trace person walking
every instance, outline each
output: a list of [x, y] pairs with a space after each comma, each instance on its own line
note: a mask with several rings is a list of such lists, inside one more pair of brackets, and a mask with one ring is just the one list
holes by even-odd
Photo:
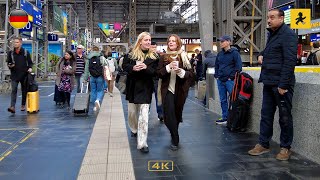
[[15, 37], [13, 40], [14, 45], [13, 43], [14, 48], [13, 50], [8, 52], [7, 59], [7, 64], [10, 70], [11, 74], [10, 76], [11, 80], [11, 102], [10, 106], [7, 110], [12, 113], [15, 113], [15, 107], [17, 96], [18, 85], [20, 82], [22, 94], [21, 111], [25, 111], [26, 107], [25, 108], [26, 102], [26, 94], [27, 96], [26, 81], [25, 83], [28, 73], [32, 73], [32, 69], [33, 63], [31, 59], [30, 54], [26, 49], [22, 48], [22, 38], [20, 37]]
[[76, 62], [76, 69], [75, 76], [77, 87], [77, 93], [80, 93], [80, 87], [82, 82], [81, 77], [84, 72], [85, 68], [86, 57], [83, 53], [84, 47], [82, 45], [78, 45], [77, 48], [75, 56]]
[[86, 83], [89, 79], [90, 85], [90, 102], [95, 104], [93, 111], [97, 111], [100, 109], [104, 94], [104, 85], [105, 81], [103, 75], [103, 65], [104, 67], [103, 57], [102, 57], [98, 47], [94, 46], [92, 49], [92, 51], [88, 56], [88, 60], [86, 61], [85, 70], [83, 77], [83, 78]]
[[179, 134], [178, 130], [179, 124], [183, 121], [182, 116], [184, 106], [188, 93], [190, 86], [192, 86], [194, 82], [194, 74], [189, 60], [186, 53], [181, 49], [182, 45], [181, 38], [177, 35], [173, 34], [168, 37], [167, 42], [167, 50], [165, 55], [161, 56], [159, 63], [157, 72], [159, 77], [162, 81], [161, 86], [161, 96], [164, 113], [164, 122], [170, 132], [171, 136], [171, 142], [170, 149], [174, 151], [178, 150], [179, 141]]
[[269, 143], [273, 134], [273, 125], [276, 108], [278, 107], [279, 111], [279, 122], [281, 130], [280, 137], [280, 152], [276, 155], [276, 159], [284, 161], [289, 159], [292, 151], [290, 150], [293, 139], [293, 120], [291, 112], [292, 108], [292, 100], [295, 82], [295, 76], [294, 72], [297, 56], [298, 42], [298, 38], [295, 32], [288, 27], [284, 22], [284, 11], [279, 9], [273, 9], [268, 12], [268, 27], [269, 35], [265, 49], [258, 55], [258, 62], [262, 64], [259, 82], [263, 82], [263, 95], [260, 126], [259, 143], [252, 149], [248, 153], [253, 156], [258, 156], [270, 151], [270, 145]]
[[75, 60], [74, 55], [71, 51], [67, 51], [64, 56], [65, 57], [61, 58], [57, 64], [57, 73], [56, 84], [58, 88], [59, 94], [62, 94], [63, 96], [64, 102], [62, 102], [61, 107], [64, 107], [64, 105], [63, 105], [66, 101], [67, 105], [67, 108], [70, 109], [70, 103], [71, 93], [73, 89], [74, 85], [74, 78], [76, 70], [76, 64]]
[[150, 47], [151, 43], [151, 34], [147, 32], [143, 32], [139, 34], [132, 50], [129, 54], [125, 56], [122, 66], [124, 70], [128, 73], [127, 77], [126, 86], [126, 100], [129, 100], [128, 107], [128, 123], [132, 133], [132, 136], [137, 136], [137, 149], [144, 153], [148, 153], [149, 151], [147, 140], [148, 133], [149, 107], [151, 103], [154, 83], [153, 82], [153, 77], [156, 76], [156, 71], [159, 59], [157, 55], [153, 51]]
[[236, 48], [230, 46], [232, 41], [231, 37], [227, 35], [224, 35], [217, 40], [220, 41], [220, 46], [222, 50], [217, 54], [217, 56], [215, 64], [215, 72], [214, 76], [217, 80], [219, 94], [221, 107], [222, 111], [222, 118], [219, 119], [215, 122], [218, 124], [225, 124], [227, 123], [228, 111], [228, 104], [227, 93], [232, 94], [232, 90], [234, 85], [234, 80], [236, 72], [240, 72], [242, 69], [242, 63], [241, 59], [240, 54]]

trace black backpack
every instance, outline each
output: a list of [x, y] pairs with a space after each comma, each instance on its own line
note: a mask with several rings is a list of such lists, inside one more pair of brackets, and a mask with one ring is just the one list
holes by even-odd
[[27, 91], [28, 92], [34, 92], [38, 91], [38, 85], [36, 81], [35, 80], [35, 74], [33, 73], [28, 73], [26, 80], [25, 78], [25, 83]]
[[96, 56], [92, 57], [89, 61], [89, 69], [90, 75], [94, 77], [98, 77], [103, 75], [103, 67], [101, 63], [100, 62], [100, 58], [99, 56]]
[[314, 51], [316, 52], [310, 52], [309, 56], [307, 58], [306, 65], [319, 65], [316, 54], [319, 50]]
[[239, 131], [243, 132], [246, 131], [246, 128], [249, 116], [250, 107], [250, 103], [252, 99], [253, 89], [253, 78], [248, 74], [243, 72], [239, 73], [237, 72], [235, 76], [233, 89], [232, 94], [230, 97], [228, 113], [227, 122], [227, 127], [231, 132]]

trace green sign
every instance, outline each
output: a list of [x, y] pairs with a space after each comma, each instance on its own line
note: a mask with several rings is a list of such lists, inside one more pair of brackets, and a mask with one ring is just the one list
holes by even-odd
[[58, 5], [54, 2], [53, 3], [53, 27], [54, 29], [59, 31], [65, 35], [66, 37], [67, 35], [67, 14], [60, 9]]

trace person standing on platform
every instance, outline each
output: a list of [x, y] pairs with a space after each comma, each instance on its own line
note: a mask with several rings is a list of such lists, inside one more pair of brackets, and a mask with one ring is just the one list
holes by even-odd
[[7, 64], [10, 70], [11, 74], [10, 76], [11, 80], [11, 104], [9, 108], [8, 107], [8, 112], [15, 113], [15, 107], [17, 95], [18, 85], [20, 82], [21, 86], [22, 96], [21, 111], [25, 111], [26, 99], [27, 91], [25, 82], [26, 80], [27, 75], [32, 72], [32, 69], [33, 63], [31, 59], [30, 54], [26, 49], [22, 48], [22, 38], [20, 37], [15, 37], [13, 42], [14, 50], [8, 52], [7, 59]]
[[86, 57], [85, 56], [83, 53], [83, 51], [84, 47], [82, 45], [78, 45], [77, 47], [77, 51], [75, 55], [76, 61], [76, 70], [75, 77], [77, 85], [77, 93], [80, 93], [80, 87], [82, 82], [81, 77], [84, 72], [85, 68]]
[[232, 40], [230, 36], [226, 35], [224, 35], [217, 40], [220, 41], [220, 46], [222, 50], [217, 54], [217, 56], [215, 64], [215, 72], [214, 76], [217, 80], [218, 89], [219, 93], [220, 101], [222, 112], [222, 118], [221, 118], [215, 122], [218, 124], [225, 124], [227, 123], [228, 111], [228, 104], [227, 93], [232, 94], [232, 90], [234, 85], [234, 80], [236, 72], [240, 72], [242, 69], [242, 63], [241, 59], [240, 54], [236, 48], [230, 46]]
[[262, 64], [259, 82], [263, 82], [263, 96], [261, 114], [260, 128], [259, 143], [252, 149], [247, 152], [251, 155], [256, 156], [261, 155], [270, 151], [270, 145], [269, 143], [273, 134], [273, 124], [275, 112], [277, 107], [279, 108], [279, 123], [281, 128], [280, 141], [280, 151], [276, 156], [276, 160], [289, 160], [291, 153], [290, 149], [293, 139], [293, 121], [291, 112], [292, 108], [292, 100], [295, 82], [295, 76], [294, 71], [296, 63], [298, 44], [298, 38], [295, 32], [288, 27], [284, 22], [284, 11], [279, 9], [273, 9], [268, 12], [268, 26], [269, 35], [265, 49], [258, 55], [258, 62]]
[[[215, 66], [216, 57], [217, 57], [216, 53], [212, 53], [212, 51], [210, 50], [206, 50], [204, 54], [205, 60], [204, 58], [203, 65], [203, 78], [206, 79], [206, 72], [208, 68], [214, 68]], [[206, 93], [203, 101], [203, 103], [206, 107]]]
[[132, 133], [132, 136], [137, 136], [137, 149], [144, 153], [148, 153], [149, 151], [147, 140], [148, 133], [149, 107], [151, 103], [154, 86], [153, 79], [156, 75], [156, 70], [158, 63], [159, 59], [156, 53], [150, 48], [151, 42], [151, 37], [150, 33], [146, 32], [142, 32], [138, 37], [131, 52], [124, 58], [122, 66], [123, 70], [128, 73], [127, 77], [126, 86], [126, 100], [129, 100], [128, 107], [128, 123]]
[[196, 61], [196, 80], [197, 82], [202, 80], [203, 74], [203, 68], [202, 55], [201, 50], [200, 52], [197, 48], [195, 51], [196, 55], [197, 54], [195, 59]]
[[[63, 99], [65, 100], [67, 104], [67, 108], [70, 109], [70, 103], [71, 93], [73, 89], [74, 85], [74, 77], [76, 70], [76, 64], [75, 60], [74, 55], [71, 51], [67, 51], [64, 56], [65, 57], [61, 58], [57, 64], [57, 75], [56, 84], [58, 88], [58, 90], [64, 97]], [[63, 104], [60, 105], [63, 107]]]
[[194, 74], [192, 70], [192, 67], [186, 53], [181, 49], [182, 43], [180, 37], [174, 34], [168, 37], [167, 42], [168, 47], [165, 55], [161, 56], [159, 63], [158, 70], [158, 77], [162, 80], [161, 87], [161, 96], [164, 113], [164, 120], [165, 124], [169, 130], [171, 135], [171, 143], [170, 149], [174, 151], [178, 150], [179, 141], [179, 137], [178, 128], [181, 121], [182, 123], [182, 115], [185, 102], [188, 95], [189, 88], [194, 82]]

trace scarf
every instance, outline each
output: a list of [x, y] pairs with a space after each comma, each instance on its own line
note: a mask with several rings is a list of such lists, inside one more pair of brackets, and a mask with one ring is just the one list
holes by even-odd
[[183, 66], [183, 67], [187, 69], [191, 69], [191, 65], [188, 58], [187, 53], [185, 52], [181, 49], [178, 51], [172, 51], [168, 50], [166, 54], [171, 55], [178, 55], [180, 54], [182, 60]]
[[[176, 55], [176, 56], [180, 54], [182, 60], [183, 66], [183, 67], [187, 69], [191, 69], [192, 68], [190, 63], [186, 52], [185, 52], [181, 49], [178, 51], [171, 51], [169, 50], [165, 53], [168, 55]], [[158, 104], [159, 106], [162, 105], [162, 101], [161, 90], [162, 81], [163, 80], [159, 79], [158, 84], [157, 94], [158, 100]]]

